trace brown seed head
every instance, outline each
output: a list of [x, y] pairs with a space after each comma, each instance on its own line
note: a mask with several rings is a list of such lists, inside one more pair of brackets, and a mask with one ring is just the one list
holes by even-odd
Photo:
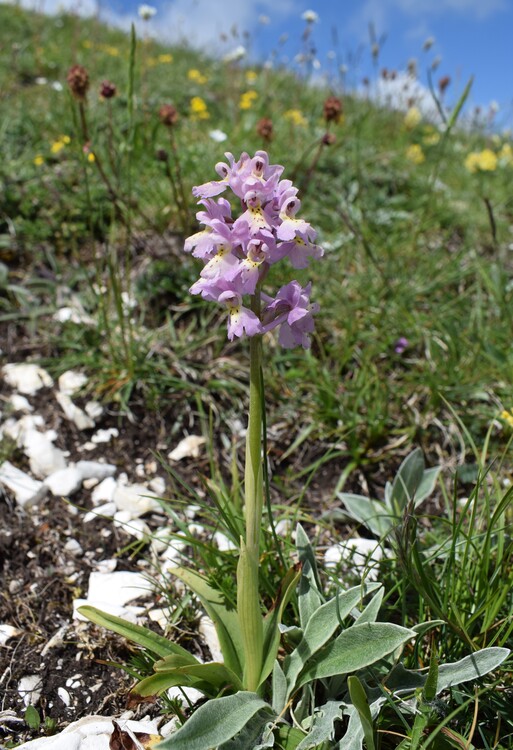
[[100, 97], [104, 99], [108, 99], [112, 98], [116, 95], [117, 91], [115, 84], [107, 80], [106, 80], [101, 83], [100, 88]]
[[327, 123], [332, 122], [339, 123], [342, 114], [343, 106], [341, 101], [338, 97], [331, 96], [326, 99], [324, 103], [323, 112], [324, 118]]
[[155, 155], [157, 160], [161, 162], [167, 162], [168, 160], [168, 154], [166, 150], [162, 148], [161, 148], [157, 150]]
[[178, 119], [178, 112], [174, 106], [169, 104], [165, 104], [160, 107], [159, 112], [159, 116], [161, 123], [168, 127], [173, 127], [177, 123]]
[[444, 76], [439, 79], [438, 85], [441, 94], [443, 94], [449, 85], [451, 81], [450, 77], [448, 76]]
[[327, 132], [322, 136], [322, 141], [323, 145], [328, 146], [333, 145], [336, 141], [336, 137], [333, 133]]
[[256, 127], [257, 133], [264, 141], [268, 142], [272, 141], [273, 137], [273, 124], [271, 119], [264, 117], [259, 120]]
[[80, 101], [85, 101], [86, 96], [89, 86], [89, 76], [87, 71], [82, 65], [74, 65], [69, 70], [67, 76], [67, 82], [74, 98]]

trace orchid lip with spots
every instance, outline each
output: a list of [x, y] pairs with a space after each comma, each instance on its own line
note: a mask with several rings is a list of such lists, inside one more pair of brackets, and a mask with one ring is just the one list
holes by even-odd
[[[219, 178], [193, 188], [193, 194], [204, 208], [197, 213], [197, 219], [204, 228], [186, 240], [184, 249], [205, 262], [200, 277], [191, 287], [190, 292], [224, 305], [228, 313], [228, 338], [259, 335], [277, 329], [279, 343], [288, 349], [299, 345], [309, 349], [314, 328], [313, 316], [319, 306], [310, 302], [311, 283], [303, 287], [295, 280], [284, 285], [272, 296], [261, 289], [270, 267], [287, 257], [293, 269], [307, 268], [310, 258], [320, 259], [325, 251], [315, 243], [316, 233], [308, 222], [296, 216], [301, 206], [297, 189], [290, 180], [280, 179], [284, 169], [281, 165], [271, 165], [266, 151], [257, 151], [253, 157], [244, 152], [237, 162], [231, 152], [225, 154], [228, 163], [220, 162], [214, 166]], [[230, 202], [220, 195], [229, 189], [241, 200], [241, 214], [233, 218]], [[248, 295], [253, 301], [246, 306], [242, 300]]]

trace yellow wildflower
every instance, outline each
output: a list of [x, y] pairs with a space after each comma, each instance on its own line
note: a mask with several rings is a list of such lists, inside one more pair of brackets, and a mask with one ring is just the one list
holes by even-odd
[[422, 120], [422, 116], [418, 108], [414, 106], [411, 106], [405, 115], [403, 122], [407, 130], [411, 130], [415, 128]]
[[39, 166], [43, 165], [44, 163], [44, 159], [42, 155], [38, 154], [39, 155], [36, 155], [33, 161], [34, 165]]
[[423, 141], [426, 146], [432, 146], [438, 144], [440, 140], [440, 134], [436, 132], [432, 132], [434, 133], [429, 133], [425, 135]]
[[158, 60], [155, 58], [151, 57], [146, 60], [146, 64], [149, 68], [154, 67], [158, 64]]
[[87, 49], [91, 49], [93, 46], [93, 44], [91, 40], [87, 39], [83, 41], [83, 47]]
[[109, 45], [105, 45], [104, 47], [104, 51], [109, 55], [115, 57], [119, 56], [120, 53], [118, 48]]
[[161, 54], [157, 57], [159, 62], [164, 64], [173, 62], [173, 55], [169, 53], [163, 53], [165, 54]]
[[63, 144], [68, 145], [71, 141], [71, 140], [70, 136], [66, 135], [62, 135], [61, 137], [60, 135], [60, 140]]
[[481, 152], [473, 152], [469, 153], [465, 160], [464, 164], [467, 170], [472, 173], [479, 171], [494, 171], [497, 167], [498, 157], [492, 150], [487, 148], [482, 150]]
[[199, 84], [204, 84], [208, 81], [207, 77], [202, 74], [199, 70], [195, 69], [190, 69], [187, 74], [189, 80]]
[[407, 148], [406, 152], [406, 156], [408, 160], [417, 165], [423, 163], [425, 160], [425, 156], [423, 150], [419, 144], [412, 144]]
[[207, 106], [204, 100], [200, 97], [193, 97], [190, 102], [190, 108], [192, 119], [196, 120], [200, 120], [207, 119], [210, 117]]
[[93, 163], [95, 162], [95, 156], [93, 152], [89, 152], [87, 155], [87, 158], [88, 162]]
[[252, 70], [248, 70], [245, 75], [246, 81], [250, 85], [255, 83], [257, 81], [258, 77], [257, 73], [256, 72]]
[[503, 410], [500, 415], [500, 416], [508, 425], [508, 426], [513, 428], [513, 414], [511, 411]]
[[297, 126], [303, 126], [307, 125], [307, 121], [299, 109], [289, 109], [284, 114], [284, 118], [288, 120], [293, 124]]
[[253, 105], [255, 100], [258, 96], [257, 92], [253, 90], [249, 90], [241, 94], [240, 101], [239, 105], [240, 109], [245, 110], [251, 109]]
[[52, 154], [56, 154], [60, 152], [64, 147], [66, 145], [64, 141], [62, 139], [58, 139], [58, 140], [52, 142], [51, 147], [50, 145], [50, 150]]

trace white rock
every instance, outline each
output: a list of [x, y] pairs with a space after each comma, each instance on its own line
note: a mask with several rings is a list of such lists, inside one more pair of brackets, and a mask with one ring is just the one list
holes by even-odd
[[126, 533], [135, 537], [136, 539], [141, 540], [147, 538], [152, 534], [147, 524], [141, 518], [132, 518], [130, 511], [117, 511], [114, 516], [114, 526], [122, 529]]
[[166, 487], [164, 478], [157, 476], [159, 477], [155, 477], [148, 482], [149, 486], [158, 496], [162, 497], [165, 493]]
[[101, 609], [104, 604], [123, 606], [137, 598], [148, 598], [152, 593], [152, 587], [147, 577], [140, 573], [127, 571], [115, 571], [110, 573], [92, 572], [89, 577], [88, 596], [88, 601]]
[[115, 558], [112, 558], [103, 560], [94, 563], [96, 568], [98, 572], [104, 573], [113, 572], [116, 568], [119, 561]]
[[83, 480], [94, 478], [98, 480], [104, 480], [109, 477], [112, 477], [116, 472], [116, 465], [105, 463], [98, 461], [77, 461], [76, 468], [81, 472]]
[[187, 547], [186, 543], [177, 538], [173, 538], [169, 543], [164, 552], [160, 558], [160, 562], [163, 572], [167, 572], [171, 570], [183, 561], [182, 551]]
[[213, 661], [215, 661], [223, 663], [224, 661], [220, 643], [214, 624], [210, 617], [205, 615], [200, 618], [199, 622], [198, 629], [210, 651]]
[[220, 551], [227, 551], [236, 550], [237, 546], [223, 533], [218, 531], [213, 534], [213, 540], [217, 546]]
[[117, 511], [117, 506], [113, 501], [99, 505], [93, 510], [86, 513], [83, 518], [83, 523], [87, 523], [101, 517], [107, 517], [112, 518]]
[[80, 325], [86, 325], [95, 326], [96, 324], [95, 320], [91, 317], [87, 315], [82, 311], [74, 307], [64, 306], [55, 312], [52, 319], [60, 323], [71, 322]]
[[96, 506], [100, 503], [113, 501], [114, 494], [117, 484], [113, 476], [108, 476], [95, 487], [91, 495], [92, 503]]
[[26, 397], [16, 393], [9, 396], [8, 403], [14, 411], [28, 412], [32, 412], [34, 409]]
[[44, 483], [55, 497], [69, 497], [81, 488], [82, 482], [82, 474], [76, 466], [71, 466], [58, 470], [45, 478]]
[[29, 363], [8, 363], [2, 369], [2, 373], [7, 384], [14, 388], [20, 393], [27, 395], [33, 395], [39, 390], [44, 387], [53, 387], [53, 380], [49, 374], [42, 368], [35, 364]]
[[173, 610], [170, 608], [157, 608], [149, 611], [148, 616], [150, 620], [157, 623], [161, 628], [165, 632], [171, 620], [172, 612]]
[[167, 691], [167, 695], [170, 700], [178, 699], [183, 701], [185, 696], [189, 702], [193, 705], [203, 698], [203, 693], [198, 690], [194, 688], [185, 686], [181, 687], [176, 686], [168, 689]]
[[[57, 735], [35, 739], [18, 746], [16, 750], [108, 750], [113, 730], [112, 718], [93, 715], [81, 719], [69, 725]], [[140, 721], [121, 719], [116, 719], [122, 730], [128, 733], [145, 733], [151, 735], [158, 735], [157, 721], [145, 719]]]
[[378, 568], [378, 564], [384, 555], [383, 549], [379, 542], [369, 539], [355, 537], [332, 546], [327, 549], [324, 556], [324, 563], [327, 568], [334, 568], [342, 561], [350, 562], [352, 569], [365, 574], [368, 580], [376, 580], [379, 572]]
[[57, 694], [58, 696], [64, 704], [65, 706], [69, 707], [71, 703], [71, 697], [68, 691], [63, 687], [59, 687], [57, 690]]
[[18, 504], [23, 507], [27, 507], [40, 501], [47, 494], [47, 487], [40, 481], [34, 479], [24, 472], [18, 469], [7, 460], [0, 465], [0, 483], [12, 491]]
[[0, 624], [0, 646], [5, 646], [5, 645], [9, 639], [14, 638], [22, 634], [22, 631], [15, 627], [9, 624]]
[[88, 599], [77, 599], [73, 601], [73, 618], [82, 622], [90, 622], [87, 618], [78, 611], [81, 606], [90, 605], [97, 607], [107, 613], [127, 620], [133, 623], [138, 623], [146, 612], [146, 608], [140, 606], [126, 605], [125, 606], [103, 602], [99, 603]]
[[200, 448], [205, 444], [206, 440], [204, 437], [192, 435], [181, 440], [175, 448], [168, 454], [168, 458], [173, 461], [179, 461], [187, 457], [197, 458], [200, 454]]
[[35, 430], [30, 430], [25, 434], [23, 447], [25, 453], [29, 459], [31, 471], [36, 477], [43, 478], [47, 477], [59, 470], [66, 468], [66, 462], [63, 451], [53, 445], [52, 441], [53, 435], [52, 430], [45, 433], [39, 432]]
[[101, 429], [91, 436], [91, 443], [97, 444], [108, 443], [114, 437], [119, 437], [119, 432], [117, 428], [110, 428], [106, 429]]
[[44, 425], [44, 418], [40, 415], [24, 415], [21, 419], [17, 420], [13, 418], [6, 420], [3, 424], [0, 431], [2, 436], [6, 436], [15, 441], [18, 447], [22, 447], [27, 433]]
[[104, 409], [102, 405], [97, 401], [93, 400], [86, 403], [84, 408], [86, 413], [94, 420], [97, 420], [103, 413]]
[[37, 704], [41, 695], [42, 687], [42, 681], [40, 675], [27, 675], [22, 677], [18, 683], [18, 692], [23, 701], [25, 706]]
[[118, 510], [128, 510], [131, 514], [132, 518], [136, 518], [152, 511], [161, 510], [161, 507], [157, 500], [155, 495], [149, 488], [144, 485], [139, 484], [127, 485], [120, 485], [119, 481], [114, 492], [113, 499], [117, 506]]
[[83, 549], [79, 542], [75, 539], [71, 538], [64, 545], [64, 550], [74, 555], [78, 556], [83, 553]]
[[78, 391], [88, 382], [88, 378], [84, 373], [72, 370], [70, 370], [61, 374], [58, 379], [58, 386], [60, 391], [66, 395], [71, 396]]
[[83, 485], [84, 489], [90, 490], [97, 486], [99, 484], [99, 480], [95, 477], [90, 477], [92, 478], [84, 479], [83, 481]]
[[56, 399], [63, 410], [67, 419], [76, 425], [77, 429], [82, 430], [90, 429], [94, 428], [95, 424], [94, 420], [84, 412], [84, 411], [74, 404], [69, 395], [58, 390], [55, 394]]

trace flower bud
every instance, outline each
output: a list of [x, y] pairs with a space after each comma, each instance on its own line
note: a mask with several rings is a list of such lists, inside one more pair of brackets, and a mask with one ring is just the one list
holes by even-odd
[[334, 96], [330, 96], [325, 100], [323, 110], [324, 119], [325, 119], [327, 123], [332, 122], [338, 123], [341, 117], [343, 109], [342, 103], [340, 99]]
[[178, 118], [178, 113], [176, 109], [173, 105], [165, 104], [160, 107], [159, 112], [159, 116], [161, 123], [168, 127], [172, 127], [177, 124]]
[[82, 65], [74, 65], [69, 70], [67, 76], [67, 82], [74, 98], [81, 102], [85, 101], [86, 96], [89, 86], [89, 76], [87, 71]]
[[257, 133], [264, 141], [268, 142], [272, 141], [273, 135], [273, 124], [271, 119], [264, 117], [259, 120], [256, 127]]
[[157, 160], [164, 163], [168, 162], [168, 154], [166, 150], [162, 148], [161, 148], [157, 150], [155, 155]]
[[103, 99], [108, 99], [112, 98], [116, 95], [117, 91], [115, 84], [107, 80], [106, 80], [101, 83], [100, 88], [100, 97]]

